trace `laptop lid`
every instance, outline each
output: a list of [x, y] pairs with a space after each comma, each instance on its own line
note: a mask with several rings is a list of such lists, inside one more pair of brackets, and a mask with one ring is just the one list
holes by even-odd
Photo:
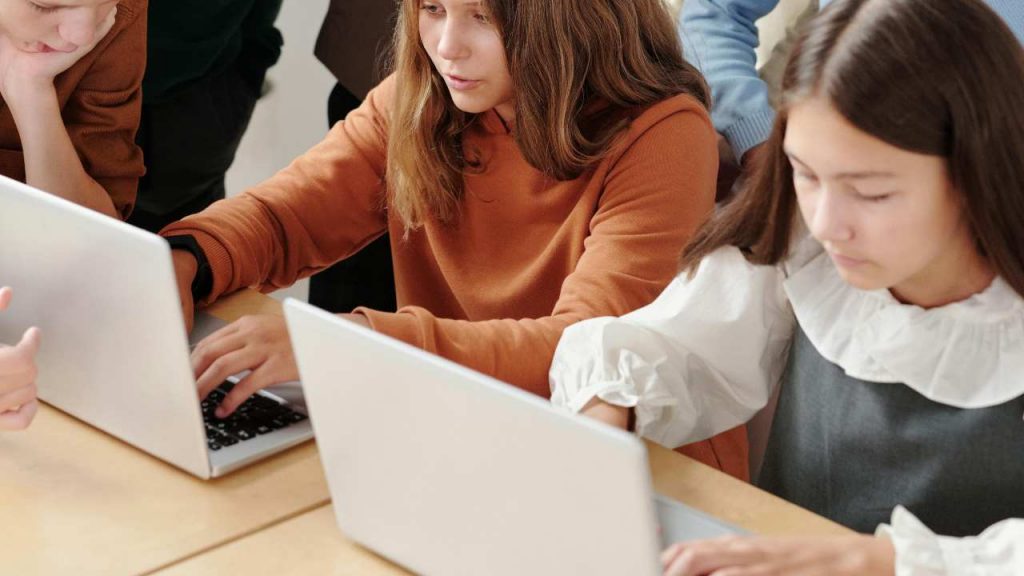
[[559, 411], [540, 398], [297, 301], [288, 300], [285, 313], [340, 528], [353, 539], [417, 573], [459, 575], [587, 574], [591, 576], [660, 575], [658, 535], [645, 448], [634, 436]]
[[159, 237], [2, 176], [0, 179], [0, 284], [14, 288], [14, 299], [9, 310], [0, 315], [0, 342], [15, 343], [26, 328], [34, 325], [42, 328], [42, 345], [37, 359], [39, 398], [102, 430], [204, 479], [210, 475], [206, 442], [190, 364], [187, 338], [168, 244]]

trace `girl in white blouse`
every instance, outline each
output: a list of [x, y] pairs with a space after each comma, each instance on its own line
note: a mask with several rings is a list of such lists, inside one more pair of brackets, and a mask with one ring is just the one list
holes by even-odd
[[653, 304], [619, 319], [601, 318], [578, 323], [563, 334], [550, 374], [553, 402], [623, 427], [632, 419], [637, 433], [670, 447], [700, 440], [749, 420], [780, 392], [758, 484], [774, 493], [871, 536], [737, 539], [679, 544], [664, 552], [666, 573], [675, 575], [854, 574], [1024, 574], [1024, 519], [1024, 474], [1024, 50], [1000, 19], [978, 0], [836, 0], [809, 25], [789, 62], [780, 114], [746, 190], [703, 229], [682, 257], [683, 272]]

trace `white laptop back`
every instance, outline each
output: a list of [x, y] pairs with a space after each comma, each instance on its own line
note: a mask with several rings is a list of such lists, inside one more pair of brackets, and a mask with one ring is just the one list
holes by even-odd
[[295, 301], [287, 301], [285, 311], [340, 528], [353, 539], [417, 573], [453, 575], [660, 575], [659, 544], [645, 448], [635, 437], [555, 410], [548, 402], [450, 362]]
[[39, 395], [44, 401], [160, 458], [201, 477], [210, 475], [204, 430], [189, 361], [189, 350], [168, 246], [162, 238], [0, 176], [0, 284], [14, 288], [12, 307], [0, 316], [0, 341], [14, 343], [29, 325], [42, 327], [42, 345], [37, 359]]

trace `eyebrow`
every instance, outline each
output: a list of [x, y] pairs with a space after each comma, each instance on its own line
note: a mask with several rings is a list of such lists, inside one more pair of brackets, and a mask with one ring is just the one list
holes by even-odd
[[[854, 171], [850, 172], [842, 172], [831, 176], [836, 179], [849, 180], [858, 180], [880, 178], [892, 178], [896, 177], [896, 173], [885, 171]], [[788, 158], [806, 167], [810, 167], [805, 162], [799, 159], [796, 155], [789, 151], [785, 151]]]

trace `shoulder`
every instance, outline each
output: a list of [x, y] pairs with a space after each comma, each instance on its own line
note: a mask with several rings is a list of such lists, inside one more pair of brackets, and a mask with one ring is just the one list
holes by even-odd
[[699, 132], [703, 126], [704, 131], [714, 132], [713, 126], [710, 115], [706, 107], [694, 97], [688, 94], [677, 94], [649, 106], [634, 109], [630, 111], [631, 119], [630, 132], [642, 133], [657, 125], [665, 123], [681, 125], [691, 125]]
[[603, 162], [610, 166], [618, 164], [625, 159], [637, 156], [665, 158], [670, 157], [678, 158], [678, 154], [683, 153], [692, 158], [705, 158], [717, 168], [717, 136], [707, 109], [695, 97], [685, 94], [679, 94], [645, 107], [634, 108], [624, 112], [630, 120], [628, 127], [621, 133], [611, 147]]
[[715, 130], [707, 109], [695, 98], [687, 94], [678, 94], [646, 107], [629, 110], [630, 125], [621, 138], [620, 146], [629, 147], [641, 141], [675, 147], [705, 147], [717, 149], [715, 142]]

